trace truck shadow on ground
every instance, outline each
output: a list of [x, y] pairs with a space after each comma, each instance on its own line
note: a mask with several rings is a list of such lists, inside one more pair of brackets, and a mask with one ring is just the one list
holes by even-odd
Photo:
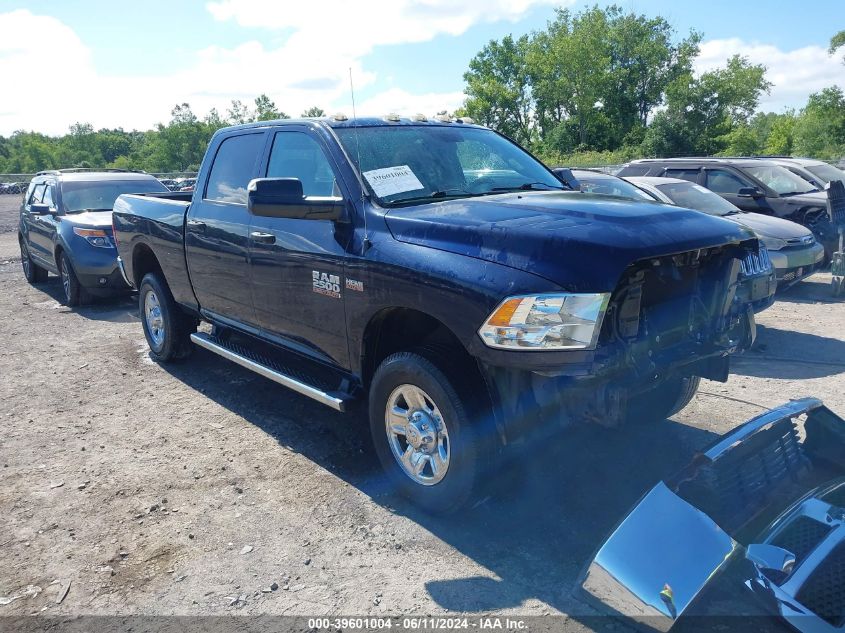
[[731, 361], [731, 373], [740, 375], [764, 378], [787, 379], [805, 379], [818, 378], [845, 373], [845, 340], [808, 333], [784, 330], [760, 325], [757, 330], [757, 339], [753, 348], [741, 355], [734, 356]]
[[75, 313], [87, 319], [106, 322], [123, 323], [133, 322], [139, 319], [137, 300], [137, 294], [122, 294], [106, 297], [95, 297], [91, 299], [84, 305], [76, 307], [63, 306], [64, 294], [60, 278], [51, 275], [47, 282], [36, 286], [45, 295], [56, 302], [56, 309]]
[[713, 441], [717, 434], [669, 420], [653, 420], [615, 430], [591, 425], [552, 432], [525, 443], [507, 466], [486, 471], [483, 501], [455, 515], [443, 517], [430, 516], [390, 492], [370, 443], [368, 425], [362, 410], [343, 416], [203, 350], [199, 350], [184, 364], [162, 366], [175, 377], [274, 437], [279, 444], [303, 455], [397, 514], [407, 517], [489, 571], [489, 575], [449, 580], [431, 580], [425, 587], [438, 606], [458, 612], [475, 613], [518, 607], [528, 600], [539, 600], [566, 613], [592, 615], [593, 611], [572, 597], [572, 588], [584, 564], [623, 515], [654, 483], [678, 470], [697, 451]]

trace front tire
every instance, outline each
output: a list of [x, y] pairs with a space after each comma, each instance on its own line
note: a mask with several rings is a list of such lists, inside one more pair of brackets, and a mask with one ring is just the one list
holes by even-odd
[[431, 360], [417, 353], [401, 352], [390, 356], [379, 366], [372, 380], [369, 401], [370, 428], [376, 452], [393, 488], [430, 513], [443, 514], [455, 511], [471, 498], [478, 479], [477, 439], [464, 403], [451, 380]]
[[149, 273], [143, 278], [139, 288], [139, 310], [145, 336], [153, 359], [163, 363], [184, 359], [191, 353], [190, 333], [196, 330], [196, 321], [181, 312], [166, 284], [154, 273]]
[[638, 422], [652, 420], [663, 420], [672, 416], [684, 409], [693, 399], [699, 387], [701, 378], [697, 376], [672, 377], [651, 389], [630, 399], [628, 403], [628, 422]]
[[75, 307], [85, 304], [89, 299], [88, 294], [80, 284], [67, 253], [62, 252], [59, 258], [59, 272], [62, 284], [64, 295], [64, 304], [70, 307]]
[[34, 263], [23, 237], [19, 237], [19, 242], [21, 257], [22, 267], [25, 278], [30, 284], [37, 284], [46, 282], [48, 277], [48, 271]]

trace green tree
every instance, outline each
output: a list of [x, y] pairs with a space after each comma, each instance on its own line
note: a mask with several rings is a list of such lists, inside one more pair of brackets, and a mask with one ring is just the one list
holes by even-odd
[[733, 131], [738, 126], [747, 125], [759, 102], [760, 95], [769, 90], [770, 84], [765, 78], [765, 66], [751, 64], [746, 58], [735, 56], [729, 59], [725, 67], [702, 73], [700, 77], [685, 74], [677, 78], [668, 86], [666, 96], [666, 109], [658, 114], [649, 128], [642, 146], [646, 154], [663, 156], [686, 154], [710, 155], [721, 152], [733, 142], [745, 145], [749, 139], [744, 130]]
[[253, 116], [248, 107], [239, 100], [232, 100], [230, 108], [227, 111], [227, 120], [230, 125], [237, 125], [247, 123], [254, 120]]
[[259, 121], [264, 121], [290, 118], [287, 114], [277, 109], [275, 104], [266, 94], [262, 94], [254, 100], [256, 108], [254, 120]]
[[[837, 32], [831, 39], [828, 51], [831, 55], [836, 53], [839, 49], [845, 46], [845, 30]], [[843, 63], [845, 63], [845, 59], [843, 59]]]
[[319, 118], [325, 116], [325, 111], [321, 108], [313, 106], [307, 109], [300, 115], [304, 118]]
[[840, 87], [832, 87], [810, 95], [808, 102], [795, 124], [795, 151], [799, 154], [824, 159], [841, 158], [845, 153], [845, 95]]
[[491, 41], [470, 61], [469, 69], [464, 75], [467, 98], [460, 112], [484, 125], [492, 127], [522, 143], [530, 142], [532, 121], [532, 102], [526, 56], [528, 52], [529, 40], [527, 35], [516, 39], [509, 35], [500, 42]]

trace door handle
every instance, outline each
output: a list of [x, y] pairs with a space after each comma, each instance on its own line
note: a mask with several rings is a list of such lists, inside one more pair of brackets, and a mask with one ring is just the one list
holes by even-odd
[[271, 233], [257, 232], [251, 232], [250, 237], [254, 242], [265, 244], [274, 244], [276, 240], [275, 235]]
[[206, 223], [201, 221], [193, 220], [188, 220], [187, 224], [188, 228], [193, 229], [200, 232], [204, 232], [206, 228]]

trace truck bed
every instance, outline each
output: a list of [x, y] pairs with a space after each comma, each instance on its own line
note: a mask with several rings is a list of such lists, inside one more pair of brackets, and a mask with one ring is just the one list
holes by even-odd
[[[185, 219], [192, 197], [192, 192], [165, 192], [150, 194], [123, 194], [114, 202], [113, 223], [118, 251], [130, 282], [137, 288], [140, 281], [134, 273], [137, 263], [135, 259], [148, 251], [157, 260], [177, 302], [190, 306], [196, 306], [196, 300], [189, 281], [184, 248], [184, 237]], [[137, 249], [139, 243], [149, 248]]]

